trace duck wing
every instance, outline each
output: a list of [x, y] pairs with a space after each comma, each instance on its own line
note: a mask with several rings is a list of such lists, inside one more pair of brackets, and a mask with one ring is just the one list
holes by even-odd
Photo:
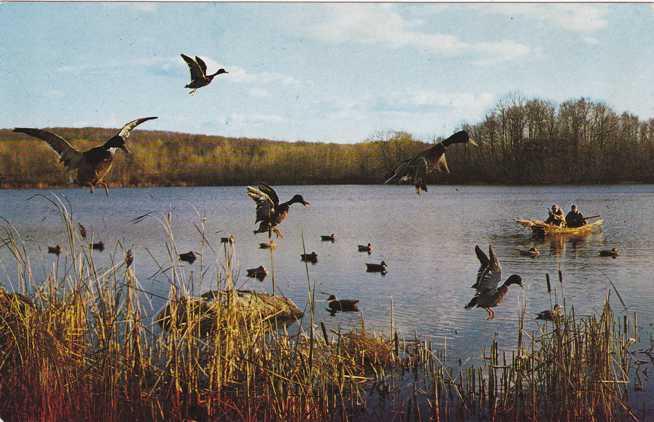
[[437, 160], [434, 166], [436, 170], [440, 172], [449, 174], [450, 172], [445, 154], [442, 154]]
[[481, 264], [478, 271], [476, 283], [472, 287], [476, 289], [480, 293], [487, 291], [494, 291], [497, 287], [501, 279], [501, 267], [492, 246], [489, 246], [489, 252], [490, 258], [476, 245], [475, 251]]
[[139, 118], [129, 122], [125, 124], [115, 136], [121, 137], [124, 141], [128, 138], [132, 130], [133, 130], [138, 126], [146, 121], [156, 119], [159, 117], [145, 117], [143, 118]]
[[51, 132], [39, 129], [29, 128], [15, 128], [13, 131], [17, 133], [22, 133], [45, 141], [53, 150], [59, 154], [61, 160], [67, 168], [77, 168], [82, 157], [82, 153], [76, 149], [65, 139]]
[[200, 67], [204, 75], [206, 75], [207, 71], [207, 67], [206, 63], [200, 58], [201, 57], [195, 56], [195, 60]]
[[274, 190], [266, 185], [260, 185], [256, 187], [250, 186], [247, 187], [247, 195], [254, 200], [256, 204], [256, 218], [255, 223], [260, 221], [269, 222], [272, 220], [272, 216], [274, 215], [279, 201], [275, 192], [273, 199], [266, 191], [266, 187], [270, 188], [274, 194]]
[[191, 76], [191, 80], [200, 80], [205, 79], [205, 75], [202, 70], [201, 66], [192, 58], [181, 53], [181, 56], [187, 64], [189, 68]]

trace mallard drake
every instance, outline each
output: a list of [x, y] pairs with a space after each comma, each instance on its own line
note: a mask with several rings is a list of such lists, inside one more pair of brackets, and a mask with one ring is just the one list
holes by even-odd
[[358, 312], [359, 310], [357, 306], [359, 300], [348, 300], [350, 299], [337, 300], [334, 295], [329, 295], [327, 302], [329, 307], [328, 311], [333, 315], [337, 312]]
[[358, 245], [358, 251], [361, 252], [366, 252], [370, 255], [372, 251], [372, 247], [371, 243], [366, 244], [368, 245]]
[[233, 235], [231, 235], [227, 237], [221, 237], [220, 242], [224, 244], [233, 244], [235, 241], [235, 236]]
[[104, 251], [104, 243], [101, 241], [93, 243], [92, 243], [89, 245], [92, 250], [97, 250], [101, 252]]
[[13, 132], [26, 134], [44, 141], [60, 156], [60, 160], [68, 171], [77, 171], [76, 182], [81, 186], [89, 187], [92, 193], [96, 185], [103, 186], [108, 196], [108, 189], [107, 185], [103, 180], [111, 169], [115, 152], [120, 149], [129, 154], [125, 142], [134, 128], [148, 120], [157, 119], [157, 117], [146, 117], [134, 120], [126, 124], [111, 138], [102, 145], [83, 152], [77, 150], [65, 139], [51, 132], [39, 129], [29, 128], [15, 128]]
[[260, 266], [255, 268], [247, 269], [247, 277], [253, 278], [257, 278], [259, 281], [263, 281], [267, 275], [267, 271], [264, 266]]
[[599, 253], [600, 256], [605, 257], [610, 257], [617, 258], [619, 255], [619, 251], [615, 248], [610, 249], [612, 250], [601, 250]]
[[284, 237], [276, 226], [283, 222], [287, 218], [290, 206], [296, 203], [302, 203], [305, 207], [311, 204], [303, 199], [302, 195], [296, 194], [288, 201], [280, 204], [279, 199], [274, 189], [266, 184], [261, 184], [255, 187], [248, 185], [247, 190], [248, 196], [252, 198], [256, 203], [256, 217], [255, 224], [261, 222], [257, 230], [253, 232], [256, 233], [274, 232], [279, 237]]
[[492, 308], [500, 304], [508, 291], [508, 287], [514, 283], [522, 287], [522, 280], [520, 276], [514, 274], [509, 277], [501, 287], [497, 287], [501, 279], [501, 265], [495, 253], [494, 249], [491, 244], [489, 247], [489, 254], [490, 258], [477, 246], [474, 248], [481, 265], [478, 271], [476, 282], [472, 287], [478, 291], [472, 299], [464, 308], [469, 309], [476, 307], [484, 308], [488, 314], [488, 320], [494, 319], [494, 312]]
[[387, 269], [387, 265], [384, 261], [380, 261], [382, 262], [378, 264], [374, 263], [366, 263], [366, 271], [369, 272], [379, 272], [383, 274], [387, 273], [386, 267]]
[[259, 248], [262, 249], [274, 249], [276, 248], [276, 244], [275, 242], [271, 240], [270, 242], [264, 242], [259, 244]]
[[334, 242], [335, 240], [335, 234], [333, 233], [329, 235], [321, 235], [321, 240], [323, 241], [327, 241]]
[[61, 252], [61, 247], [60, 245], [56, 245], [54, 246], [48, 246], [48, 252], [49, 254], [53, 254], [59, 256]]
[[418, 195], [422, 191], [427, 192], [427, 187], [424, 178], [434, 170], [441, 172], [449, 173], [449, 169], [447, 163], [445, 154], [446, 148], [450, 145], [460, 143], [469, 143], [476, 146], [476, 142], [470, 138], [468, 133], [463, 130], [454, 134], [448, 138], [413, 157], [403, 161], [395, 168], [393, 175], [384, 182], [386, 184], [400, 182], [410, 182], [414, 184]]
[[184, 87], [192, 90], [188, 94], [195, 94], [196, 90], [211, 83], [215, 76], [228, 73], [225, 69], [221, 68], [217, 70], [214, 74], [207, 74], [207, 65], [200, 57], [196, 56], [194, 59], [181, 53], [181, 56], [188, 66], [190, 72], [191, 82]]
[[193, 264], [197, 258], [196, 254], [192, 251], [190, 251], [186, 253], [179, 254], [179, 259], [184, 262], [186, 262], [190, 264]]
[[562, 317], [563, 313], [562, 312], [562, 308], [559, 304], [555, 304], [555, 305], [552, 310], [545, 310], [537, 314], [536, 319], [539, 320], [553, 321]]
[[527, 250], [519, 250], [520, 255], [523, 256], [528, 256], [534, 258], [539, 256], [540, 255], [540, 251], [537, 248], [533, 247]]
[[313, 264], [317, 263], [318, 259], [317, 253], [314, 250], [314, 252], [307, 254], [302, 254], [300, 255], [302, 263], [303, 262], [309, 262]]

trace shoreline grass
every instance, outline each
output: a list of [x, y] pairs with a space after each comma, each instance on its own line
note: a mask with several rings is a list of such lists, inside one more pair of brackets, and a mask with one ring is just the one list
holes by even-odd
[[[2, 242], [16, 260], [18, 279], [12, 291], [0, 290], [0, 417], [4, 420], [354, 420], [379, 418], [405, 420], [637, 420], [642, 416], [628, 404], [630, 396], [637, 386], [634, 358], [630, 348], [638, 341], [637, 321], [615, 316], [608, 299], [599, 315], [580, 318], [569, 305], [564, 316], [532, 333], [524, 329], [526, 310], [522, 311], [514, 350], [500, 350], [495, 340], [488, 347], [479, 366], [451, 368], [444, 363], [447, 350], [435, 348], [427, 338], [402, 338], [396, 330], [383, 334], [370, 331], [362, 320], [360, 327], [346, 332], [329, 330], [317, 319], [313, 307], [313, 289], [307, 269], [308, 306], [303, 325], [293, 331], [224, 300], [217, 301], [210, 313], [203, 306], [181, 306], [193, 297], [198, 282], [178, 264], [170, 217], [162, 220], [171, 262], [159, 264], [170, 276], [168, 299], [170, 321], [164, 331], [143, 302], [143, 289], [129, 260], [117, 260], [107, 268], [96, 267], [87, 241], [82, 241], [64, 204], [54, 197], [67, 233], [67, 268], [55, 264], [45, 282], [37, 283], [32, 278], [30, 260], [17, 232], [6, 225]], [[211, 287], [234, 295], [233, 244], [218, 248], [203, 240], [201, 265], [206, 265], [211, 250], [224, 252], [221, 270]]]

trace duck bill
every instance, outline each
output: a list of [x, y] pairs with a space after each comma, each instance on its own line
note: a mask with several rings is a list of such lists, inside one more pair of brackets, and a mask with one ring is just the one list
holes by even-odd
[[302, 201], [302, 203], [305, 207], [310, 206], [310, 203], [306, 201]]

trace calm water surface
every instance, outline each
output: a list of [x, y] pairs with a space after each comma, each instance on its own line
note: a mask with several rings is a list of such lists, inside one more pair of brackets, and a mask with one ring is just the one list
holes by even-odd
[[[333, 293], [339, 297], [360, 299], [360, 309], [368, 327], [386, 330], [390, 324], [390, 304], [393, 300], [396, 326], [404, 333], [431, 336], [437, 344], [447, 344], [448, 354], [475, 361], [494, 336], [508, 349], [515, 344], [520, 306], [524, 303], [531, 314], [550, 307], [544, 276], [549, 272], [555, 281], [558, 269], [564, 272], [563, 288], [556, 281], [553, 285], [580, 314], [599, 312], [613, 280], [630, 312], [638, 312], [644, 337], [648, 337], [654, 314], [651, 302], [654, 297], [653, 260], [654, 185], [628, 186], [505, 187], [434, 186], [419, 198], [408, 186], [282, 186], [277, 189], [282, 202], [301, 192], [312, 207], [293, 206], [287, 221], [281, 226], [285, 239], [279, 239], [275, 259], [279, 290], [303, 307], [306, 303], [307, 283], [304, 264], [300, 262], [302, 232], [309, 250], [318, 252], [319, 263], [308, 267], [318, 292]], [[195, 226], [204, 215], [207, 232], [215, 246], [219, 237], [232, 232], [237, 238], [236, 249], [240, 269], [270, 265], [268, 252], [257, 248], [265, 235], [254, 235], [254, 203], [246, 196], [244, 187], [207, 187], [193, 188], [112, 189], [109, 198], [83, 190], [52, 190], [69, 201], [74, 217], [109, 247], [103, 254], [95, 253], [101, 263], [108, 265], [111, 251], [118, 241], [135, 250], [137, 275], [147, 290], [165, 297], [169, 286], [164, 275], [148, 278], [158, 269], [151, 256], [166, 261], [165, 234], [159, 219], [169, 210], [174, 216], [174, 235], [179, 251], [199, 250], [201, 238]], [[47, 245], [66, 244], [59, 216], [46, 200], [30, 196], [48, 191], [0, 190], [0, 215], [10, 221], [22, 235], [29, 250], [37, 281], [50, 268], [56, 257], [47, 254]], [[513, 285], [504, 303], [496, 309], [496, 320], [487, 322], [484, 309], [463, 310], [473, 294], [472, 285], [479, 265], [473, 249], [477, 243], [486, 251], [489, 243], [494, 244], [503, 266], [503, 280], [514, 272], [524, 277], [525, 289]], [[578, 204], [586, 215], [600, 214], [605, 220], [603, 231], [582, 239], [536, 241], [529, 232], [515, 223], [515, 218], [545, 218], [546, 209], [555, 201], [567, 210], [572, 202]], [[202, 282], [198, 264], [184, 268], [195, 273], [198, 294], [212, 286], [216, 269], [214, 254], [206, 249], [205, 258], [211, 265]], [[320, 302], [318, 317], [333, 326], [358, 324], [359, 314], [340, 314], [331, 318]], [[2, 283], [10, 286], [15, 265], [5, 249], [0, 252]], [[388, 275], [365, 273], [365, 262], [388, 262]], [[243, 288], [270, 289], [270, 276], [263, 283], [240, 276], [238, 283]], [[623, 252], [617, 260], [598, 257], [599, 250], [616, 246]], [[517, 248], [539, 247], [543, 255], [535, 259], [519, 256]], [[370, 256], [357, 252], [357, 244], [373, 243], [375, 249]], [[154, 216], [134, 225], [130, 220], [151, 210]], [[320, 242], [320, 234], [336, 233], [336, 243]], [[625, 312], [613, 292], [612, 301], [615, 311]], [[163, 305], [162, 299], [152, 298], [156, 311]], [[535, 320], [526, 329], [537, 330]]]

